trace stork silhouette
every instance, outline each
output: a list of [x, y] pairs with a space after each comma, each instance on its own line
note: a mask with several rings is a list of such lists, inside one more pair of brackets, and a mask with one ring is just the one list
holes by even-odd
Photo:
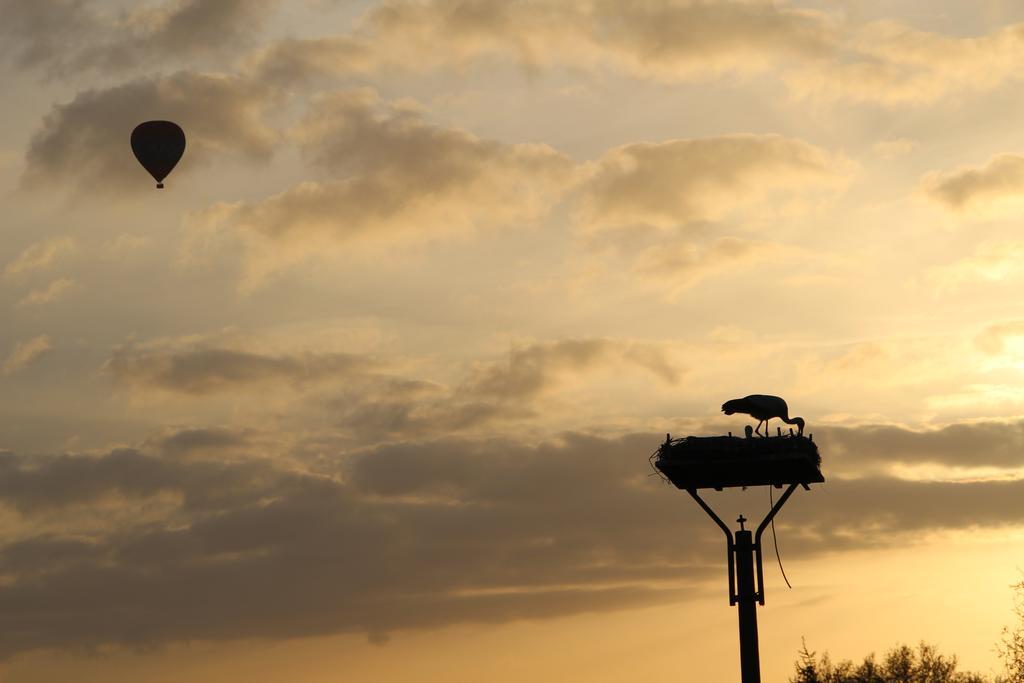
[[789, 418], [788, 413], [788, 406], [782, 398], [776, 396], [755, 394], [740, 398], [729, 400], [722, 405], [722, 411], [727, 415], [738, 413], [747, 414], [759, 420], [755, 433], [760, 436], [760, 426], [764, 425], [766, 430], [764, 436], [768, 437], [768, 421], [772, 418], [778, 418], [789, 424], [798, 425], [798, 435], [802, 436], [805, 424], [803, 418], [799, 417]]

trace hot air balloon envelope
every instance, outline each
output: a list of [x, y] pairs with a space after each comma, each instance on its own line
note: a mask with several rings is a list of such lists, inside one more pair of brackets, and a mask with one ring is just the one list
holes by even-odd
[[140, 163], [157, 181], [157, 188], [163, 188], [163, 180], [174, 168], [182, 156], [186, 145], [184, 131], [176, 124], [170, 121], [156, 120], [139, 124], [131, 133], [131, 146], [134, 154]]

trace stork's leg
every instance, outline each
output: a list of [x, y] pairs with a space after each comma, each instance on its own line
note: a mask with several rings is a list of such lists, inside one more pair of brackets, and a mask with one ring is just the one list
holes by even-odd
[[765, 422], [764, 420], [760, 420], [756, 428], [755, 429], [755, 433], [759, 436], [761, 436], [760, 431], [759, 432], [761, 425]]
[[770, 418], [765, 420], [765, 435], [764, 435], [766, 438], [770, 436], [769, 425]]

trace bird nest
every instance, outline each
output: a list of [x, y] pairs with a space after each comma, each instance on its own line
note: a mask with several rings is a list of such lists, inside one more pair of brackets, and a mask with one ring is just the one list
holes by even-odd
[[820, 470], [821, 459], [817, 446], [811, 438], [795, 435], [743, 438], [733, 436], [668, 438], [652, 456], [653, 466], [679, 489], [713, 488], [719, 490], [729, 487], [764, 485], [806, 484], [823, 482], [824, 478]]

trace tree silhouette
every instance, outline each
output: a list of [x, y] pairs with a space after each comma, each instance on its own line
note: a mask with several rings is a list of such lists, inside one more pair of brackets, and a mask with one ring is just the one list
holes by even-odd
[[803, 644], [796, 665], [796, 676], [790, 679], [790, 683], [1004, 683], [998, 679], [994, 681], [978, 674], [957, 671], [957, 660], [955, 656], [947, 657], [938, 653], [934, 646], [921, 642], [916, 651], [905, 645], [899, 645], [888, 651], [881, 662], [876, 661], [874, 653], [867, 656], [861, 663], [856, 665], [848, 659], [833, 664], [827, 653], [823, 653], [820, 658]]
[[1017, 623], [1012, 627], [1003, 627], [1001, 641], [996, 645], [996, 649], [1004, 664], [1006, 676], [1005, 683], [1024, 683], [1024, 580], [1011, 586], [1014, 590], [1014, 599], [1013, 612], [1017, 619]]
[[847, 659], [834, 664], [826, 652], [819, 657], [816, 652], [810, 651], [804, 640], [795, 663], [796, 676], [789, 679], [790, 683], [1024, 683], [1024, 579], [1010, 587], [1014, 590], [1012, 611], [1017, 623], [1003, 628], [996, 650], [1004, 665], [1005, 675], [991, 678], [974, 673], [958, 672], [956, 656], [946, 657], [938, 653], [934, 646], [921, 642], [916, 651], [905, 645], [898, 645], [887, 652], [881, 663], [876, 661], [874, 653], [870, 654], [858, 665]]

